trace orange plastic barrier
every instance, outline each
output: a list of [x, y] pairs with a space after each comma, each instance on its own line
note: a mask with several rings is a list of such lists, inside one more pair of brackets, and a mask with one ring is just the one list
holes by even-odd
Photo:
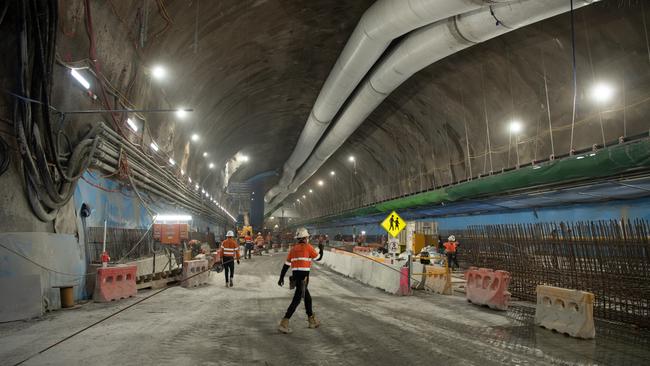
[[194, 260], [184, 261], [183, 264], [181, 286], [184, 287], [196, 287], [208, 283], [209, 270], [207, 272], [208, 266], [208, 261], [204, 259], [199, 260]]
[[137, 266], [123, 266], [119, 267], [98, 268], [94, 292], [93, 296], [93, 300], [97, 302], [108, 302], [135, 296], [137, 293], [136, 278]]
[[495, 271], [491, 269], [471, 267], [465, 272], [466, 286], [466, 297], [469, 302], [481, 305], [485, 305], [493, 309], [503, 310], [507, 310], [511, 295], [508, 291], [509, 282], [511, 278], [509, 272], [500, 270]]

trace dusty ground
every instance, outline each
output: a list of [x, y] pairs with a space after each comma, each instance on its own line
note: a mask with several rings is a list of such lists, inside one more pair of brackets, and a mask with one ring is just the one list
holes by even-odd
[[[531, 326], [531, 308], [517, 306], [505, 313], [473, 306], [459, 296], [448, 297], [419, 293], [411, 297], [392, 296], [321, 268], [313, 271], [310, 286], [316, 312], [324, 324], [317, 330], [308, 329], [302, 304], [292, 319], [293, 335], [278, 334], [276, 327], [290, 301], [291, 291], [275, 284], [284, 258], [280, 255], [269, 257], [258, 257], [237, 267], [234, 289], [224, 288], [222, 274], [212, 274], [210, 286], [194, 289], [172, 288], [143, 302], [27, 361], [24, 365], [233, 365], [237, 364], [286, 365], [514, 365], [635, 365], [650, 364], [650, 350], [648, 339], [623, 328], [599, 325], [596, 341], [580, 341]], [[78, 309], [50, 313], [41, 320], [0, 324], [0, 365], [13, 365], [82, 328], [137, 300], [132, 299], [121, 303], [103, 304], [89, 303]], [[138, 293], [138, 298], [151, 295], [151, 290]]]

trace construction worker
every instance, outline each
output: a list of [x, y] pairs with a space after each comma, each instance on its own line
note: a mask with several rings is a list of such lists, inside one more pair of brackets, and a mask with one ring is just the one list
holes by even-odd
[[253, 240], [252, 236], [250, 231], [247, 231], [245, 237], [244, 236], [245, 250], [245, 259], [251, 259], [253, 248], [254, 247]]
[[265, 240], [260, 231], [259, 233], [258, 231], [257, 236], [255, 239], [255, 244], [258, 250], [258, 253], [261, 254], [263, 249], [264, 249]]
[[240, 253], [239, 244], [233, 239], [234, 235], [233, 231], [228, 231], [226, 235], [226, 239], [221, 243], [220, 252], [223, 264], [225, 276], [226, 283], [226, 287], [233, 287], [234, 267], [234, 263], [236, 259], [238, 265], [240, 262]]
[[323, 256], [323, 245], [319, 244], [319, 254], [309, 242], [309, 234], [306, 228], [298, 228], [294, 238], [298, 241], [293, 246], [288, 254], [286, 261], [282, 269], [278, 283], [279, 287], [284, 285], [284, 277], [289, 268], [293, 269], [291, 279], [295, 284], [295, 292], [292, 301], [279, 325], [278, 330], [283, 333], [290, 333], [289, 322], [291, 317], [300, 303], [303, 296], [308, 320], [309, 328], [313, 329], [319, 327], [320, 323], [316, 318], [312, 310], [312, 300], [308, 288], [309, 276], [312, 260], [320, 261]]
[[457, 249], [458, 243], [457, 243], [454, 235], [450, 235], [448, 238], [448, 241], [443, 244], [445, 249], [445, 253], [447, 257], [447, 261], [449, 268], [452, 268], [454, 263], [457, 269], [458, 268], [459, 268], [456, 255], [457, 253]]

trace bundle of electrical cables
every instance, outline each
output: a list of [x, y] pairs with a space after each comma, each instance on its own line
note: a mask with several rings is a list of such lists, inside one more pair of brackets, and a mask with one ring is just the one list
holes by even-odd
[[22, 166], [27, 194], [32, 210], [39, 219], [45, 222], [54, 220], [60, 208], [66, 204], [73, 195], [78, 180], [91, 163], [99, 140], [100, 125], [91, 126], [74, 145], [63, 129], [63, 115], [58, 115], [53, 112], [50, 103], [58, 18], [56, 1], [42, 0], [20, 0], [13, 4], [17, 11], [16, 21], [19, 47], [18, 48], [17, 93], [21, 98], [15, 98], [14, 111], [14, 128], [22, 160]]

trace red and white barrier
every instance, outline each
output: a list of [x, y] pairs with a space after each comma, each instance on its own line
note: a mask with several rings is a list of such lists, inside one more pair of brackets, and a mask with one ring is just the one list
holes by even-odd
[[136, 278], [137, 266], [122, 266], [116, 267], [97, 268], [97, 273], [95, 287], [93, 296], [93, 300], [97, 302], [108, 302], [135, 296], [137, 293]]
[[511, 278], [509, 272], [500, 270], [495, 271], [491, 269], [471, 267], [465, 272], [466, 286], [466, 297], [469, 302], [480, 305], [485, 305], [493, 309], [503, 310], [507, 310], [511, 295], [508, 291], [509, 282]]
[[181, 285], [183, 287], [195, 287], [209, 283], [208, 282], [208, 278], [209, 274], [208, 267], [208, 261], [205, 259], [201, 259], [197, 260], [191, 260], [183, 262], [183, 267]]

